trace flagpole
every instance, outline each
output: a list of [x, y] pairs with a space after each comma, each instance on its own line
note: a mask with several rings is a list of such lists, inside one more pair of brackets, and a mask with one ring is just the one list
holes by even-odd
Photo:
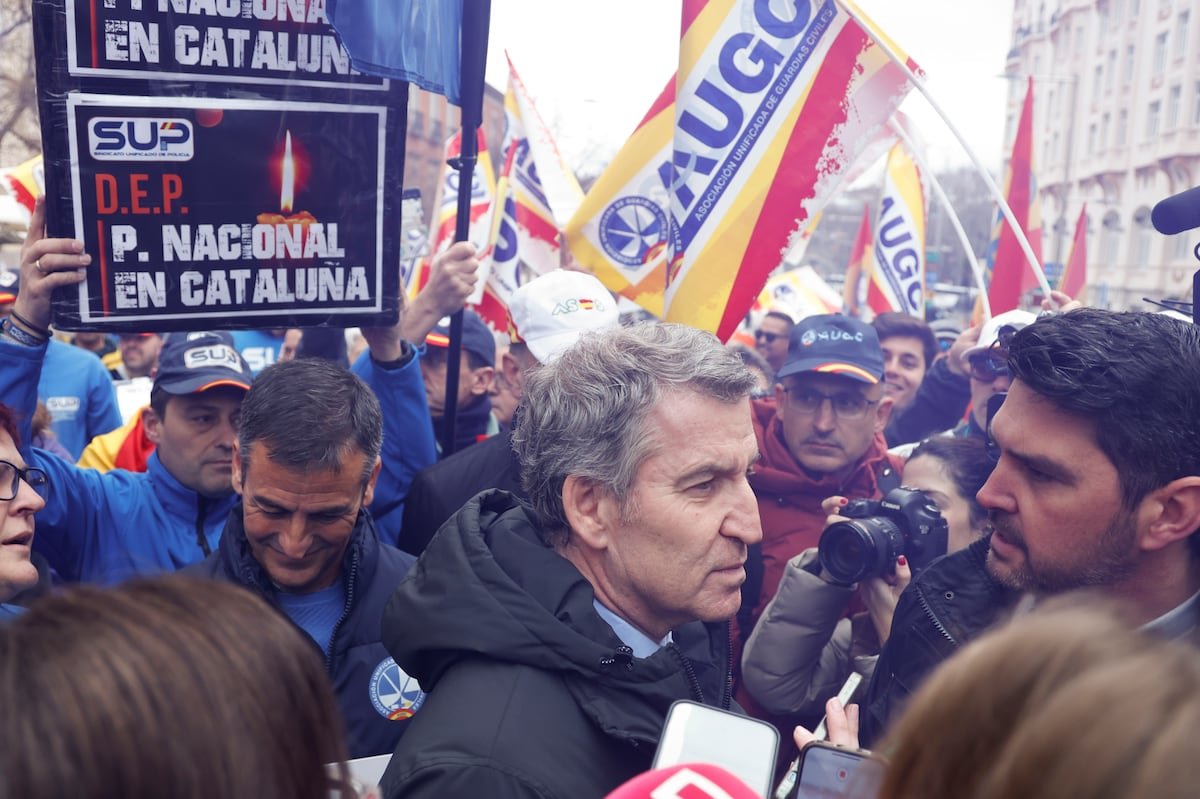
[[1023, 229], [1006, 201], [1001, 190], [960, 132], [930, 93], [924, 83], [881, 37], [876, 36], [874, 30], [851, 8], [843, 4], [842, 0], [835, 0], [836, 4], [856, 22], [897, 66], [903, 70], [907, 77], [926, 99], [948, 127], [983, 178], [989, 190], [997, 202], [1025, 256], [1045, 296], [1049, 298], [1051, 290], [1048, 281]]
[[[461, 121], [460, 156], [449, 163], [459, 174], [454, 243], [469, 240], [471, 195], [473, 176], [478, 154], [478, 130], [482, 123], [482, 107], [491, 0], [464, 0], [462, 7], [460, 83]], [[464, 312], [461, 308], [450, 316], [442, 437], [442, 458], [455, 452], [457, 406]]]
[[951, 203], [934, 174], [928, 167], [915, 144], [899, 124], [889, 119], [889, 126], [901, 140], [928, 181], [935, 195], [949, 217], [953, 228], [959, 239], [969, 263], [981, 297], [984, 320], [990, 319], [992, 315], [982, 268], [970, 245], [969, 239]]

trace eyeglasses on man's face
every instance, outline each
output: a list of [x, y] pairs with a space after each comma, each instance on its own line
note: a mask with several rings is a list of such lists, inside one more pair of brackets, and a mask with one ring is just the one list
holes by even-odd
[[761, 330], [755, 331], [755, 340], [764, 342], [768, 344], [772, 344], [777, 340], [783, 338], [783, 334]]
[[20, 481], [24, 480], [43, 499], [47, 499], [49, 488], [49, 479], [47, 473], [39, 468], [31, 467], [24, 469], [19, 469], [16, 465], [4, 460], [0, 460], [0, 501], [10, 501], [16, 498], [20, 485]]
[[878, 400], [870, 400], [858, 393], [849, 391], [827, 394], [808, 387], [795, 386], [785, 389], [790, 407], [798, 413], [809, 415], [817, 413], [827, 399], [836, 417], [845, 420], [861, 419], [873, 405], [878, 404]]

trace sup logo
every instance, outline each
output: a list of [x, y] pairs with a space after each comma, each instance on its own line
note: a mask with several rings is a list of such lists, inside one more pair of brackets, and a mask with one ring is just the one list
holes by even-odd
[[182, 161], [190, 160], [194, 155], [192, 125], [188, 120], [175, 118], [94, 118], [88, 124], [89, 151], [94, 159], [104, 161], [135, 161], [139, 160]]
[[425, 694], [421, 691], [417, 680], [408, 676], [397, 664], [393, 658], [389, 657], [379, 663], [372, 674], [369, 685], [369, 695], [373, 706], [380, 715], [390, 720], [403, 720], [412, 717], [424, 702]]
[[602, 214], [599, 225], [600, 243], [607, 254], [615, 260], [626, 266], [640, 267], [650, 263], [663, 251], [667, 241], [668, 227], [666, 215], [659, 206], [645, 197], [637, 196], [624, 196], [609, 205]]

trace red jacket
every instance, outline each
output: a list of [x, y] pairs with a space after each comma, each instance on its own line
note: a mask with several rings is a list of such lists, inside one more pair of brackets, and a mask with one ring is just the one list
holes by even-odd
[[757, 497], [763, 533], [762, 547], [762, 587], [754, 604], [751, 619], [755, 622], [777, 590], [787, 561], [806, 549], [817, 546], [826, 518], [820, 503], [829, 496], [838, 495], [850, 498], [879, 498], [878, 477], [887, 467], [899, 471], [904, 459], [889, 454], [884, 436], [878, 433], [871, 447], [848, 478], [838, 480], [827, 474], [815, 479], [806, 473], [789, 449], [783, 436], [782, 425], [776, 416], [774, 400], [766, 399], [752, 402], [752, 415], [761, 456], [750, 478], [750, 483]]

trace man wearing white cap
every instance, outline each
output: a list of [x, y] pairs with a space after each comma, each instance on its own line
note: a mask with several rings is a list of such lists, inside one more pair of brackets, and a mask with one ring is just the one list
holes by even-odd
[[1033, 313], [1021, 310], [1012, 310], [993, 317], [984, 324], [978, 343], [964, 353], [970, 387], [971, 413], [967, 421], [956, 430], [956, 435], [985, 438], [988, 400], [993, 396], [1007, 392], [1011, 384], [1007, 363], [1008, 343], [1014, 333], [1035, 321], [1036, 317]]
[[[599, 280], [587, 273], [556, 269], [529, 282], [515, 292], [509, 304], [511, 345], [502, 356], [499, 371], [518, 400], [522, 395], [526, 371], [554, 360], [585, 333], [617, 327], [619, 316], [615, 299]], [[398, 547], [418, 556], [443, 522], [452, 516], [465, 502], [484, 489], [499, 488], [525, 498], [520, 479], [519, 464], [511, 447], [511, 430], [464, 449], [417, 474], [407, 496]]]

